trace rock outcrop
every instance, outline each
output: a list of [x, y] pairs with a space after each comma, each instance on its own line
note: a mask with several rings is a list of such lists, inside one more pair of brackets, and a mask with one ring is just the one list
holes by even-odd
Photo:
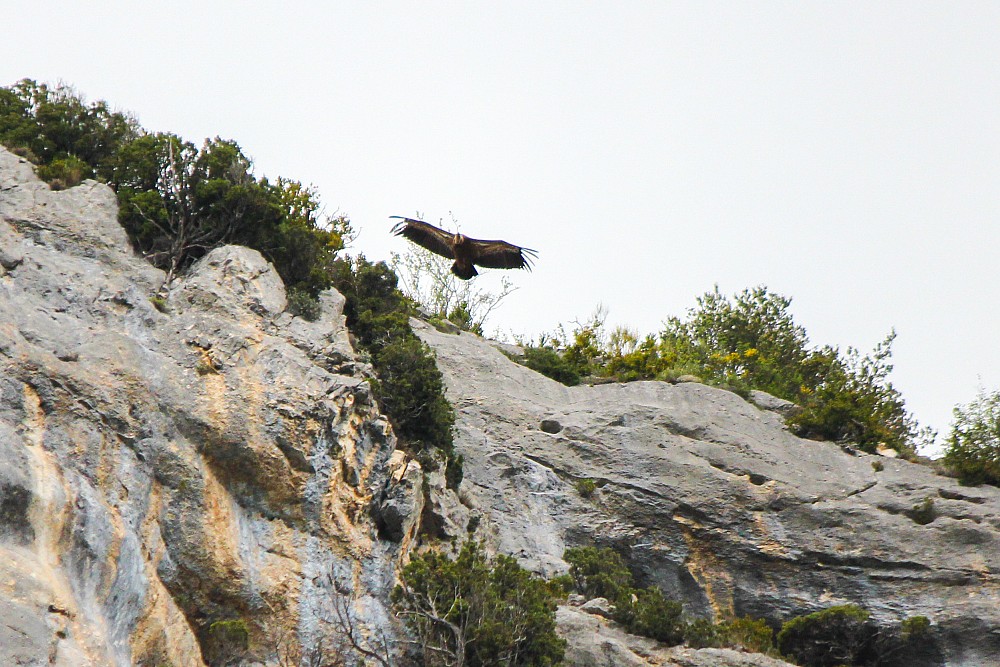
[[[544, 576], [564, 573], [563, 550], [572, 545], [614, 546], [626, 559], [641, 585], [655, 585], [700, 617], [757, 616], [773, 623], [836, 604], [859, 603], [886, 625], [917, 614], [931, 619], [931, 639], [908, 664], [968, 667], [1000, 664], [1000, 490], [964, 487], [924, 466], [792, 436], [782, 420], [795, 406], [755, 392], [751, 401], [692, 381], [674, 385], [654, 381], [567, 388], [511, 361], [493, 344], [470, 334], [445, 333], [414, 320], [418, 333], [435, 351], [457, 413], [456, 450], [464, 456], [464, 482], [457, 494], [447, 489], [442, 471], [427, 471], [401, 452], [369, 389], [370, 368], [351, 346], [337, 292], [323, 293], [321, 319], [311, 323], [286, 312], [285, 291], [273, 269], [255, 250], [216, 248], [166, 289], [164, 274], [133, 253], [119, 224], [114, 192], [93, 181], [56, 193], [35, 178], [31, 165], [0, 148], [0, 665], [104, 665], [302, 664], [347, 653], [345, 631], [368, 649], [390, 648], [400, 665], [401, 631], [389, 610], [389, 591], [420, 534], [454, 546], [471, 535]], [[670, 648], [626, 634], [608, 616], [606, 604], [561, 606], [559, 630], [570, 641], [567, 664], [776, 667], [780, 660], [728, 650]]]
[[[371, 397], [365, 369], [350, 345], [342, 314], [343, 298], [332, 290], [322, 295], [322, 317], [314, 324], [285, 313], [285, 290], [274, 270], [256, 251], [228, 246], [213, 251], [157, 299], [165, 275], [134, 254], [118, 221], [115, 193], [94, 181], [56, 193], [37, 180], [29, 164], [0, 148], [0, 619], [0, 665], [198, 665], [221, 654], [239, 663], [298, 664], [306, 657], [342, 650], [344, 613], [356, 624], [357, 638], [375, 647], [394, 636], [396, 628], [386, 607], [404, 542], [411, 539], [417, 523], [404, 512], [420, 512], [422, 493], [395, 452], [395, 438]], [[394, 540], [380, 539], [370, 509], [389, 491], [396, 511]]]
[[[655, 585], [683, 603], [687, 612], [705, 617], [752, 615], [774, 623], [837, 604], [858, 603], [885, 625], [919, 614], [931, 619], [932, 638], [914, 664], [967, 666], [1000, 665], [1000, 490], [990, 487], [968, 488], [921, 465], [792, 436], [778, 413], [789, 406], [756, 395], [757, 406], [732, 393], [693, 382], [674, 385], [655, 382], [566, 387], [513, 362], [488, 342], [470, 334], [450, 335], [414, 320], [420, 336], [434, 349], [458, 415], [456, 447], [465, 458], [463, 493], [474, 496], [481, 515], [478, 534], [498, 551], [514, 555], [530, 568], [551, 575], [566, 571], [561, 556], [566, 547], [592, 544], [613, 547], [624, 556], [642, 585]], [[595, 481], [596, 491], [585, 498], [575, 487], [580, 480]]]

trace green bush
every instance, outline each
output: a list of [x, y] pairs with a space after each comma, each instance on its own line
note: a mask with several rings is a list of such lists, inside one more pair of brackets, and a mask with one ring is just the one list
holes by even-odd
[[401, 582], [392, 595], [397, 614], [417, 638], [422, 651], [424, 665], [464, 664], [471, 666], [546, 666], [558, 664], [563, 658], [566, 642], [556, 635], [555, 620], [556, 603], [551, 585], [522, 569], [512, 557], [500, 556], [490, 562], [476, 543], [468, 542], [454, 561], [434, 551], [414, 558], [402, 571]]
[[437, 367], [432, 351], [414, 334], [408, 322], [413, 307], [397, 288], [396, 276], [384, 262], [373, 264], [360, 255], [352, 261], [342, 260], [335, 264], [333, 284], [346, 299], [344, 310], [348, 325], [361, 347], [370, 353], [377, 377], [373, 386], [382, 406], [406, 447], [415, 453], [438, 449], [445, 454], [448, 465], [446, 475], [450, 486], [456, 486], [461, 479], [461, 460], [453, 452], [454, 411], [445, 396], [443, 378]]
[[171, 278], [214, 247], [231, 242], [259, 250], [275, 267], [289, 289], [299, 288], [313, 297], [330, 285], [332, 262], [351, 231], [347, 218], [323, 218], [317, 192], [291, 179], [278, 178], [274, 183], [254, 177], [251, 162], [235, 142], [217, 138], [206, 141], [201, 149], [173, 134], [147, 132], [129, 115], [110, 111], [106, 102], [86, 103], [82, 95], [64, 84], [53, 88], [27, 79], [0, 90], [0, 143], [37, 162], [37, 174], [55, 189], [71, 187], [86, 178], [96, 178], [113, 186], [119, 198], [119, 219], [135, 247]]
[[620, 556], [611, 548], [581, 547], [567, 549], [563, 557], [570, 566], [570, 575], [578, 592], [590, 598], [602, 597], [608, 599], [614, 606], [613, 618], [630, 632], [653, 638], [672, 645], [682, 643], [685, 627], [680, 603], [666, 599], [660, 590], [654, 587], [639, 589], [633, 587], [633, 578]]
[[243, 659], [248, 656], [249, 642], [249, 630], [245, 621], [241, 619], [217, 621], [210, 625], [204, 633], [202, 644], [202, 649], [205, 660], [209, 665], [234, 665], [243, 663]]
[[585, 498], [589, 498], [593, 495], [597, 488], [597, 484], [594, 480], [587, 478], [576, 480], [575, 487], [580, 495]]
[[615, 602], [614, 619], [621, 623], [632, 633], [652, 638], [669, 645], [681, 644], [684, 640], [685, 623], [682, 617], [682, 606], [679, 602], [668, 600], [658, 588], [651, 587], [643, 589], [632, 589], [627, 596], [621, 594]]
[[902, 638], [907, 641], [924, 638], [928, 634], [930, 626], [930, 621], [926, 616], [918, 615], [919, 616], [909, 617], [903, 620], [900, 627]]
[[725, 646], [758, 653], [770, 654], [774, 649], [774, 630], [762, 619], [756, 619], [746, 616], [722, 624]]
[[574, 367], [554, 350], [544, 346], [526, 346], [524, 350], [524, 365], [550, 378], [569, 386], [579, 385], [580, 381], [580, 375]]
[[121, 147], [141, 134], [141, 129], [135, 119], [125, 114], [111, 111], [104, 101], [89, 104], [71, 86], [61, 85], [53, 87], [24, 78], [15, 84], [0, 89], [0, 143], [40, 165], [39, 176], [47, 181], [60, 180], [63, 187], [70, 187], [85, 178], [96, 177], [108, 181], [109, 166], [115, 154]]
[[321, 314], [321, 307], [318, 298], [312, 295], [306, 290], [299, 288], [293, 288], [288, 290], [287, 297], [287, 310], [294, 315], [299, 316], [308, 321], [313, 322], [317, 321]]
[[585, 547], [569, 548], [564, 552], [563, 559], [570, 565], [569, 574], [573, 580], [577, 591], [588, 598], [603, 597], [613, 602], [623, 595], [625, 590], [630, 594], [632, 590], [632, 575], [619, 554], [610, 548]]
[[524, 364], [568, 384], [584, 374], [623, 380], [655, 379], [672, 381], [683, 375], [695, 375], [707, 384], [725, 388], [744, 396], [752, 389], [762, 390], [804, 407], [789, 423], [798, 435], [809, 438], [854, 442], [864, 451], [874, 453], [880, 444], [891, 447], [908, 456], [915, 454], [916, 445], [931, 433], [919, 430], [916, 422], [906, 410], [901, 396], [888, 380], [894, 331], [868, 355], [849, 347], [844, 353], [835, 347], [811, 347], [804, 328], [796, 323], [790, 311], [791, 300], [758, 286], [727, 298], [717, 289], [700, 296], [685, 317], [669, 317], [660, 335], [642, 337], [621, 326], [605, 334], [603, 313], [599, 311], [569, 335], [560, 327], [556, 334], [542, 336], [538, 346], [527, 346]]
[[872, 631], [868, 624], [869, 612], [855, 605], [841, 605], [791, 619], [783, 625], [777, 636], [777, 646], [781, 653], [804, 667], [837, 667], [841, 665], [860, 665], [863, 653], [872, 639]]
[[698, 649], [720, 647], [724, 645], [723, 640], [721, 626], [706, 618], [697, 618], [687, 623], [684, 633], [685, 643], [690, 647]]
[[86, 178], [92, 175], [93, 171], [91, 167], [77, 157], [70, 155], [63, 158], [55, 159], [45, 165], [38, 167], [37, 174], [42, 180], [49, 182], [52, 189], [57, 190], [65, 189], [77, 185]]
[[936, 514], [933, 498], [927, 497], [922, 501], [914, 505], [906, 514], [910, 518], [919, 525], [926, 525], [934, 521], [937, 515]]
[[889, 624], [877, 625], [871, 619], [867, 611], [855, 605], [840, 605], [794, 618], [785, 623], [777, 636], [777, 647], [786, 658], [804, 667], [838, 667], [845, 664], [854, 667], [881, 667], [887, 665], [926, 664], [938, 664], [940, 654], [930, 634], [930, 620], [925, 616], [908, 617], [897, 625]]
[[747, 616], [716, 624], [707, 619], [699, 618], [687, 623], [684, 630], [684, 638], [687, 645], [694, 648], [725, 647], [765, 654], [774, 654], [774, 630], [763, 620]]
[[975, 400], [966, 405], [959, 405], [954, 410], [954, 420], [944, 456], [944, 463], [958, 475], [961, 482], [970, 485], [986, 484], [1000, 485], [1000, 391], [989, 393], [981, 389]]

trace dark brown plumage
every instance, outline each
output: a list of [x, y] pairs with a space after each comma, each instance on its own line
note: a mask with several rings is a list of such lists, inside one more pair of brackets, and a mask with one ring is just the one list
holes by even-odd
[[517, 246], [501, 240], [479, 240], [448, 232], [422, 221], [400, 216], [390, 216], [401, 220], [392, 229], [393, 233], [403, 237], [439, 255], [455, 260], [450, 270], [458, 277], [466, 281], [479, 274], [474, 266], [503, 269], [531, 269], [531, 261], [538, 256], [534, 250]]

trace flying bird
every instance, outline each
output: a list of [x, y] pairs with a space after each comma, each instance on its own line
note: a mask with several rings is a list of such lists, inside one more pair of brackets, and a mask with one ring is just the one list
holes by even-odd
[[460, 279], [468, 280], [477, 275], [476, 266], [487, 268], [531, 270], [531, 263], [537, 256], [536, 251], [527, 248], [523, 248], [501, 240], [482, 240], [470, 238], [458, 233], [450, 233], [425, 222], [401, 216], [389, 216], [400, 220], [392, 229], [393, 233], [409, 240], [438, 255], [455, 260], [450, 270]]

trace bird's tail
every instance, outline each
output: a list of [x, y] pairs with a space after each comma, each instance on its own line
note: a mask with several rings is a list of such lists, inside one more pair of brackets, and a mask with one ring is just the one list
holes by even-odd
[[451, 268], [452, 273], [463, 280], [468, 280], [475, 276], [479, 275], [474, 266], [470, 263], [462, 266], [456, 261]]

